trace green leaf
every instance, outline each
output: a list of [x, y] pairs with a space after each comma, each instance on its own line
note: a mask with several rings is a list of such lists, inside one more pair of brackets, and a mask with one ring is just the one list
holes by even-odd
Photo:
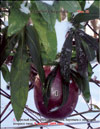
[[88, 101], [89, 103], [90, 98], [91, 94], [90, 96], [89, 82], [87, 75], [85, 73], [86, 76], [82, 78], [82, 90], [83, 96], [87, 103]]
[[89, 62], [88, 65], [88, 76], [89, 80], [90, 80], [93, 73], [91, 64]]
[[40, 45], [37, 37], [37, 33], [34, 27], [32, 26], [27, 26], [26, 29], [26, 42], [29, 48], [31, 56], [32, 56], [32, 59], [35, 66], [36, 67], [40, 77], [40, 79], [42, 83], [43, 85], [45, 81], [45, 76], [44, 72], [43, 67], [41, 56], [40, 49]]
[[70, 77], [70, 65], [72, 53], [72, 43], [73, 35], [72, 31], [70, 31], [67, 38], [66, 39], [61, 52], [60, 61], [60, 68], [62, 76], [65, 81], [65, 82], [69, 83]]
[[75, 24], [79, 24], [81, 22], [86, 22], [90, 20], [99, 19], [100, 15], [99, 17], [99, 8], [95, 7], [97, 6], [92, 5], [89, 9], [86, 9], [90, 12], [89, 13], [83, 12], [85, 13], [80, 13], [74, 17], [73, 22]]
[[76, 53], [77, 57], [78, 70], [77, 70], [80, 74], [80, 75], [84, 77], [84, 73], [87, 71], [88, 63], [87, 57], [85, 52], [84, 52], [81, 44], [81, 40], [79, 36], [76, 34], [75, 35], [75, 39], [76, 47], [76, 51], [77, 55]]
[[[96, 50], [97, 56], [97, 60], [99, 64], [100, 62], [100, 39], [99, 41], [100, 38], [98, 40], [99, 47], [97, 51]], [[100, 37], [100, 33], [99, 32], [99, 37]]]
[[4, 79], [7, 83], [10, 82], [10, 73], [8, 68], [6, 64], [3, 64], [1, 68], [3, 77]]
[[[99, 49], [97, 50], [97, 61], [98, 61], [98, 63], [100, 63], [100, 47], [99, 47]], [[99, 45], [100, 46], [100, 45]]]
[[62, 0], [64, 1], [59, 1], [60, 7], [60, 8], [64, 8], [66, 11], [71, 12], [78, 12], [76, 11], [81, 10], [81, 7], [78, 1], [70, 1]]
[[82, 10], [84, 10], [84, 8], [86, 1], [84, 0], [78, 0], [81, 6]]
[[90, 93], [89, 84], [88, 73], [86, 72], [85, 71], [84, 76], [81, 76], [80, 73], [77, 72], [73, 70], [71, 70], [71, 74], [73, 79], [77, 84], [78, 87], [82, 93], [83, 96], [87, 103], [88, 102], [89, 102], [91, 94], [90, 96]]
[[36, 4], [39, 12], [40, 12], [44, 19], [49, 25], [50, 27], [51, 25], [51, 29], [53, 29], [55, 24], [56, 18], [56, 12], [54, 11], [56, 11], [54, 7], [40, 1], [35, 1]]
[[18, 5], [18, 8], [16, 4], [10, 9], [10, 16], [8, 17], [9, 19], [8, 18], [9, 23], [8, 32], [8, 36], [10, 36], [14, 34], [19, 32], [27, 23], [29, 18], [29, 15], [28, 15], [24, 13], [19, 10], [20, 9]]
[[69, 84], [68, 83], [64, 83], [63, 81], [62, 85], [63, 85], [62, 91], [63, 89], [63, 99], [61, 104], [59, 108], [61, 107], [67, 102], [69, 94]]
[[99, 48], [99, 44], [97, 40], [98, 39], [96, 39], [91, 36], [87, 34], [83, 31], [82, 30], [78, 30], [77, 35], [78, 33], [79, 37], [81, 37], [88, 45], [90, 47], [94, 50], [98, 50]]
[[98, 8], [100, 7], [100, 1], [95, 0], [93, 3], [93, 7], [94, 6]]
[[55, 8], [56, 12], [56, 18], [60, 21], [61, 20], [60, 11], [60, 5], [58, 1], [54, 1], [54, 4], [52, 6]]
[[95, 56], [95, 51], [91, 48], [83, 41], [82, 40], [82, 45], [85, 53], [86, 53], [88, 60], [89, 61], [90, 61], [94, 60]]
[[82, 92], [82, 84], [81, 77], [79, 73], [71, 69], [71, 76], [73, 79], [77, 84], [77, 85], [81, 92]]
[[55, 79], [57, 72], [57, 68], [59, 67], [55, 67], [50, 73], [47, 77], [45, 83], [44, 91], [43, 96], [43, 98], [45, 106], [48, 106], [49, 99], [50, 97], [50, 93], [52, 84]]
[[21, 117], [24, 110], [25, 105], [27, 100], [29, 85], [29, 79], [30, 65], [28, 61], [27, 63], [27, 60], [29, 57], [27, 53], [26, 46], [23, 35], [23, 33], [22, 33], [19, 43], [19, 45], [16, 52], [13, 62], [11, 69], [10, 86], [11, 84], [11, 101], [15, 116], [17, 120], [18, 121], [19, 121]]
[[18, 40], [19, 40], [18, 35], [12, 35], [11, 37], [7, 37], [4, 33], [2, 43], [0, 46], [0, 68], [1, 66], [9, 55], [10, 53], [13, 49]]
[[97, 109], [100, 110], [100, 107], [95, 104], [89, 104], [91, 105], [95, 108], [93, 109]]
[[55, 30], [51, 31], [48, 27], [48, 23], [44, 20], [40, 13], [37, 13], [38, 11], [35, 5], [33, 3], [31, 10], [32, 10], [31, 17], [36, 30], [37, 30], [38, 36], [39, 34], [39, 39], [41, 43], [41, 45], [43, 49], [44, 50], [40, 52], [42, 52], [42, 56], [44, 64], [54, 61], [55, 57], [56, 57], [57, 49], [57, 43]]

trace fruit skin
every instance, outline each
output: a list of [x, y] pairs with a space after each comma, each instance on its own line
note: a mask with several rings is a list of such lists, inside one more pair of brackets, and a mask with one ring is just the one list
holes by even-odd
[[[52, 109], [56, 108], [56, 107], [60, 106], [60, 105], [62, 102], [63, 93], [62, 92], [62, 81], [60, 73], [60, 71], [58, 68], [56, 76], [52, 85], [51, 90], [52, 91], [50, 95], [49, 104], [48, 102], [48, 107], [45, 106], [43, 102], [42, 90], [42, 86], [39, 77], [36, 81], [36, 85], [34, 89], [34, 97], [36, 106], [40, 114], [47, 118], [56, 119], [62, 119], [68, 116], [72, 113], [76, 106], [78, 98], [78, 90], [77, 86], [73, 80], [71, 78], [70, 82], [71, 82], [69, 86], [69, 94], [67, 102], [62, 106], [59, 108], [53, 111]], [[51, 70], [50, 71], [50, 67], [46, 67], [44, 68], [46, 77], [47, 77]], [[58, 92], [58, 96], [54, 93], [56, 93], [57, 90]]]

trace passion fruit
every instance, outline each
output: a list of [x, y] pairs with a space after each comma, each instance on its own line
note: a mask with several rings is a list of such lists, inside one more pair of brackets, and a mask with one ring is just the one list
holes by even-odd
[[[36, 86], [34, 88], [34, 97], [36, 106], [40, 114], [45, 117], [51, 119], [62, 119], [69, 116], [72, 113], [76, 106], [78, 99], [78, 88], [75, 82], [71, 79], [70, 78], [69, 91], [68, 99], [64, 105], [60, 106], [62, 102], [63, 94], [62, 87], [62, 83], [63, 81], [60, 73], [60, 69], [58, 67], [56, 74], [56, 75], [52, 83], [50, 92], [50, 96], [48, 104], [48, 106], [45, 106], [43, 99], [42, 90], [42, 86], [39, 78], [37, 78], [35, 82]], [[44, 67], [44, 69], [46, 77], [48, 76], [48, 75], [51, 71], [51, 67]]]

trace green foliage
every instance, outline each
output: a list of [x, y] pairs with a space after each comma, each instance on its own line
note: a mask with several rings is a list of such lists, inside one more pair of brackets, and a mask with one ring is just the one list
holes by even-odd
[[37, 30], [38, 36], [39, 34], [39, 39], [42, 45], [41, 44], [42, 48], [42, 52], [43, 50], [42, 55], [42, 56], [44, 64], [51, 62], [55, 59], [57, 51], [56, 53], [57, 46], [56, 35], [56, 34], [53, 28], [53, 30], [50, 29], [48, 23], [46, 22], [38, 11], [34, 3], [31, 9], [32, 10], [31, 17], [36, 30]]
[[87, 56], [88, 60], [88, 61], [92, 61], [95, 57], [95, 51], [90, 47], [83, 41], [82, 42], [83, 48]]
[[84, 73], [84, 76], [80, 75], [81, 74], [73, 70], [71, 70], [71, 75], [73, 79], [77, 84], [77, 85], [81, 92], [83, 96], [87, 103], [88, 102], [89, 102], [91, 94], [90, 96], [90, 93], [89, 84], [88, 73], [86, 73], [88, 72]]
[[63, 46], [60, 58], [60, 65], [61, 73], [63, 77], [63, 78], [67, 84], [68, 82], [69, 84], [70, 76], [70, 67], [72, 52], [72, 45], [73, 33], [74, 32], [70, 31], [67, 38], [66, 39]]
[[78, 0], [81, 6], [82, 10], [84, 10], [85, 5], [86, 1], [87, 0]]
[[32, 56], [32, 59], [35, 66], [36, 67], [40, 77], [42, 83], [44, 86], [45, 80], [45, 76], [44, 72], [43, 67], [41, 56], [39, 42], [36, 31], [34, 28], [35, 27], [29, 26], [27, 26], [26, 29], [26, 42], [29, 48], [31, 56]]
[[38, 9], [38, 12], [40, 12], [44, 19], [48, 24], [50, 26], [51, 30], [55, 28], [54, 27], [56, 19], [56, 11], [54, 7], [40, 1], [35, 1], [36, 5]]
[[88, 10], [88, 13], [84, 12], [85, 13], [80, 13], [74, 17], [73, 22], [75, 24], [79, 24], [81, 22], [86, 22], [90, 20], [99, 19], [99, 1], [95, 1], [94, 4], [92, 4], [90, 8], [86, 9]]
[[20, 30], [23, 29], [23, 28], [27, 23], [29, 19], [29, 15], [28, 15], [24, 13], [19, 10], [19, 7], [16, 3], [15, 6], [14, 6], [10, 9], [11, 13], [10, 13], [8, 21], [9, 21], [8, 34], [8, 36], [10, 36], [16, 33], [19, 33]]
[[[22, 114], [27, 100], [28, 91], [29, 87], [29, 80], [30, 64], [28, 61], [31, 55], [34, 64], [39, 74], [42, 83], [44, 87], [43, 88], [45, 92], [43, 92], [44, 98], [44, 102], [47, 106], [50, 95], [50, 90], [51, 86], [56, 74], [56, 67], [48, 77], [45, 82], [45, 76], [43, 68], [43, 64], [52, 64], [57, 61], [55, 61], [57, 53], [57, 45], [56, 34], [54, 28], [55, 23], [56, 19], [60, 19], [60, 9], [63, 8], [68, 12], [68, 17], [73, 24], [73, 26], [78, 28], [71, 31], [66, 39], [62, 50], [60, 56], [60, 62], [56, 62], [61, 65], [60, 66], [61, 73], [64, 80], [63, 87], [63, 98], [61, 106], [66, 102], [68, 97], [69, 91], [69, 84], [70, 76], [72, 76], [73, 80], [76, 82], [86, 101], [89, 102], [90, 97], [89, 82], [93, 73], [90, 63], [96, 56], [95, 51], [97, 52], [97, 59], [100, 63], [99, 45], [97, 40], [87, 34], [83, 31], [79, 29], [81, 22], [85, 22], [99, 18], [99, 1], [95, 1], [92, 6], [88, 9], [89, 13], [81, 13], [77, 15], [73, 18], [71, 15], [79, 10], [84, 10], [85, 0], [71, 1], [55, 1], [53, 6], [48, 5], [39, 1], [31, 1], [30, 15], [20, 11], [20, 5], [23, 1], [16, 1], [14, 2], [11, 0], [9, 1], [2, 2], [2, 6], [8, 9], [9, 13], [8, 17], [9, 25], [1, 32], [3, 36], [2, 38], [2, 42], [0, 45], [0, 65], [2, 72], [4, 78], [6, 82], [10, 81], [11, 89], [11, 100], [16, 119], [20, 120]], [[11, 74], [7, 67], [4, 63], [7, 58], [12, 52], [15, 49], [15, 54], [11, 69]], [[75, 62], [78, 68], [74, 70], [70, 68], [71, 63]], [[76, 49], [73, 50], [72, 39], [75, 38]], [[33, 26], [28, 25], [29, 23], [29, 18], [32, 18]], [[5, 15], [4, 12], [0, 12], [2, 17]], [[15, 48], [16, 42], [18, 45], [17, 49]], [[2, 20], [2, 24], [4, 24], [3, 22]], [[29, 53], [27, 53], [28, 51], [29, 49]]]
[[10, 83], [11, 87], [11, 101], [13, 108], [16, 119], [19, 121], [22, 114], [24, 110], [25, 105], [27, 100], [29, 85], [29, 78], [30, 64], [27, 60], [29, 57], [27, 53], [25, 41], [23, 37], [23, 31], [22, 34], [20, 38], [19, 45], [17, 49], [17, 51], [14, 57], [13, 63], [11, 69]]
[[88, 78], [90, 81], [92, 74], [95, 72], [92, 71], [92, 67], [90, 63], [88, 63]]
[[7, 83], [10, 82], [10, 73], [8, 68], [6, 64], [3, 64], [1, 68], [2, 74], [4, 79]]
[[58, 67], [59, 66], [55, 67], [52, 71], [53, 72], [49, 72], [51, 73], [47, 76], [45, 83], [45, 86], [43, 90], [43, 98], [45, 106], [48, 106], [48, 102], [50, 97], [50, 93], [51, 87], [53, 83], [53, 82], [55, 79]]
[[77, 10], [81, 10], [81, 7], [78, 1], [70, 1], [62, 0], [64, 1], [59, 1], [60, 7], [60, 8], [64, 8], [66, 11], [71, 12], [77, 12]]
[[0, 46], [0, 68], [4, 62], [8, 56], [9, 56], [11, 52], [14, 48], [18, 40], [18, 35], [13, 35], [9, 37], [7, 37], [7, 33], [4, 33], [2, 40], [2, 44]]

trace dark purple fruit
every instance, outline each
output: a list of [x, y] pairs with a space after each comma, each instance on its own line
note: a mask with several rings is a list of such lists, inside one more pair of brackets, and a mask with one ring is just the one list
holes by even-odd
[[[36, 83], [36, 85], [34, 89], [34, 97], [36, 106], [40, 114], [47, 118], [56, 119], [62, 119], [68, 116], [72, 113], [76, 106], [78, 98], [78, 90], [77, 86], [73, 80], [71, 78], [70, 81], [69, 90], [69, 94], [67, 102], [62, 106], [60, 108], [60, 106], [62, 102], [63, 95], [62, 88], [62, 80], [60, 72], [60, 69], [58, 69], [54, 80], [53, 81], [51, 88], [50, 96], [47, 108], [45, 105], [44, 106], [42, 91], [42, 86], [39, 78], [37, 78]], [[44, 68], [46, 77], [47, 77], [50, 72], [51, 72], [50, 67], [46, 67]]]

